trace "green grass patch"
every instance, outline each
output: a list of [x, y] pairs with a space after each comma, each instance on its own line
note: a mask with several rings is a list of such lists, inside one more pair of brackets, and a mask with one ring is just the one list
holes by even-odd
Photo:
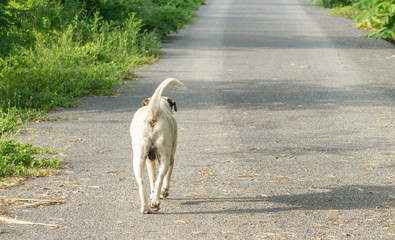
[[360, 15], [362, 12], [361, 10], [357, 10], [352, 8], [352, 6], [347, 6], [343, 7], [335, 7], [330, 10], [330, 12], [329, 16], [339, 17], [347, 19], [353, 19]]
[[[50, 159], [42, 157], [37, 157], [43, 155], [54, 154], [55, 152], [45, 148], [34, 147], [30, 144], [22, 144], [12, 138], [12, 135], [18, 134], [19, 130], [24, 126], [27, 121], [36, 120], [41, 120], [41, 121], [50, 119], [49, 115], [44, 114], [40, 111], [33, 109], [28, 109], [12, 107], [8, 107], [5, 113], [3, 109], [0, 109], [0, 188], [16, 185], [20, 182], [21, 177], [30, 177], [45, 176], [55, 168], [61, 167], [57, 159], [53, 158]], [[9, 180], [11, 176], [12, 180]]]
[[0, 139], [4, 139], [12, 134], [17, 134], [21, 128], [26, 125], [24, 124], [29, 121], [43, 121], [54, 120], [51, 116], [42, 111], [35, 109], [27, 108], [23, 108], [10, 107], [3, 109], [0, 108]]
[[19, 176], [19, 175], [28, 176], [42, 176], [48, 174], [48, 171], [45, 169], [59, 167], [59, 162], [55, 159], [50, 159], [38, 157], [38, 155], [54, 153], [50, 151], [51, 150], [35, 147], [30, 144], [22, 144], [12, 139], [8, 139], [0, 141], [0, 177]]

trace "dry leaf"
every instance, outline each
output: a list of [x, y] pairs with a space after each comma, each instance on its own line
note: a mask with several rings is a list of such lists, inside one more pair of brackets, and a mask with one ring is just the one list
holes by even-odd
[[22, 185], [25, 184], [21, 181], [23, 181], [27, 178], [19, 177], [6, 177], [1, 179], [4, 181], [0, 182], [0, 189], [6, 189], [10, 187]]
[[202, 171], [198, 173], [201, 175], [208, 176], [215, 176], [212, 172], [206, 171]]
[[103, 171], [106, 173], [114, 175], [119, 175], [126, 172], [124, 171]]
[[183, 223], [185, 224], [190, 221], [186, 220], [173, 220], [173, 222], [178, 223]]
[[381, 193], [379, 191], [367, 191], [366, 194], [374, 194]]
[[243, 176], [236, 176], [239, 178], [248, 178], [253, 176], [250, 175], [247, 175]]
[[273, 177], [278, 180], [284, 179], [288, 179], [290, 178], [286, 176], [282, 176], [281, 175]]
[[300, 184], [302, 182], [283, 182], [286, 184]]
[[322, 189], [316, 188], [318, 189], [310, 189], [319, 193], [324, 193], [332, 191], [329, 189]]
[[367, 166], [376, 166], [379, 164], [377, 163], [365, 163], [367, 164], [362, 164], [360, 165]]
[[223, 234], [230, 234], [241, 233], [248, 232], [246, 231], [228, 231], [226, 232], [222, 231]]
[[195, 198], [202, 197], [202, 195], [200, 194], [189, 194], [185, 195], [185, 197], [190, 198]]
[[70, 140], [70, 143], [77, 143], [78, 141], [82, 141], [82, 139], [80, 138], [76, 138], [78, 139]]
[[337, 180], [337, 178], [335, 177], [328, 177], [324, 178], [321, 179], [325, 180]]

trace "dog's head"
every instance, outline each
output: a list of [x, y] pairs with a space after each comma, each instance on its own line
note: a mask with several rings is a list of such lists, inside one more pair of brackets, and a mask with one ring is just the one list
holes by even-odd
[[[163, 97], [161, 98], [167, 101], [169, 105], [171, 110], [174, 108], [174, 111], [177, 112], [177, 108], [176, 103], [175, 101], [167, 97]], [[142, 101], [142, 106], [147, 106], [149, 103], [151, 99], [152, 98], [147, 98]]]

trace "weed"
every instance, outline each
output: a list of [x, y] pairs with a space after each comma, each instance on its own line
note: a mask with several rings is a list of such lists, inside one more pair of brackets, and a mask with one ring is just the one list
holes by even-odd
[[346, 6], [344, 7], [336, 7], [332, 8], [329, 15], [331, 16], [344, 18], [349, 19], [353, 19], [360, 15], [362, 11], [360, 10], [353, 9], [352, 6]]
[[59, 162], [55, 159], [45, 159], [36, 156], [42, 154], [48, 154], [53, 153], [47, 149], [35, 147], [28, 143], [26, 144], [21, 144], [16, 141], [11, 139], [7, 139], [0, 142], [0, 177], [11, 176], [25, 175], [38, 176], [44, 175], [48, 172], [43, 171], [39, 171], [42, 169], [49, 168], [55, 168], [59, 166]]

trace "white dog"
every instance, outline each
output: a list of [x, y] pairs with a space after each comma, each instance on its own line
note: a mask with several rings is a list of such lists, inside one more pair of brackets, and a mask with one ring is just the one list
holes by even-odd
[[[173, 78], [168, 78], [161, 83], [156, 90], [151, 98], [144, 100], [141, 108], [135, 113], [130, 127], [133, 150], [133, 164], [135, 177], [138, 183], [141, 202], [141, 213], [147, 214], [151, 212], [148, 206], [148, 197], [144, 183], [144, 178], [145, 166], [147, 166], [151, 189], [151, 210], [158, 211], [160, 207], [160, 197], [167, 197], [169, 194], [169, 184], [172, 172], [177, 142], [177, 124], [172, 112], [172, 106], [176, 112], [177, 110], [175, 101], [161, 96], [163, 92], [170, 84], [183, 89], [185, 85], [178, 80]], [[159, 160], [159, 172], [158, 177], [156, 180], [155, 160]]]

